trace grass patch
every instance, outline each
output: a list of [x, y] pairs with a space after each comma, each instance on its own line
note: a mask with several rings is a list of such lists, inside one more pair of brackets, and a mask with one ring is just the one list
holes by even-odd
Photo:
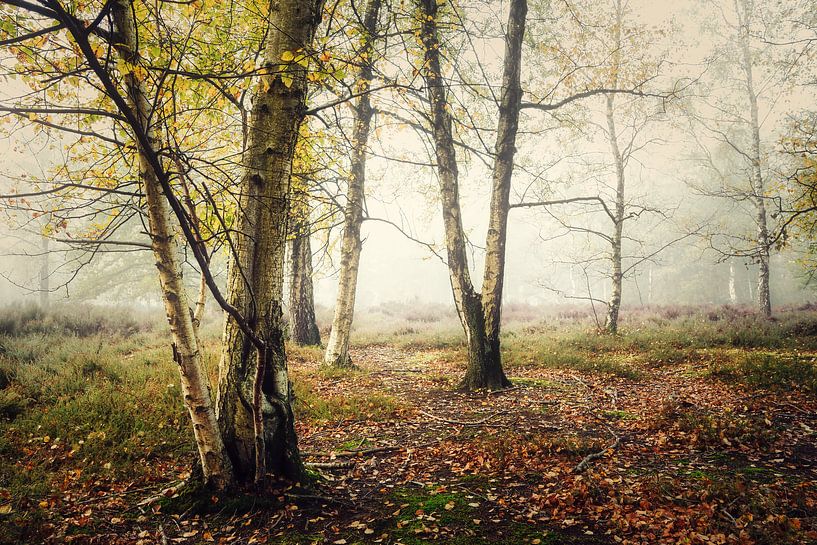
[[290, 360], [308, 364], [319, 365], [323, 363], [324, 349], [320, 346], [301, 346], [294, 343], [286, 343], [287, 358]]
[[[508, 337], [503, 344], [503, 363], [509, 369], [530, 367], [574, 370], [585, 373], [597, 373], [611, 375], [634, 380], [641, 376], [640, 370], [627, 360], [626, 356], [618, 352], [615, 347], [618, 341], [612, 336], [605, 336], [580, 334], [575, 337], [561, 337], [553, 338], [540, 335], [530, 336], [513, 335]], [[584, 342], [593, 338], [595, 342]]]
[[708, 369], [708, 375], [726, 381], [738, 381], [750, 387], [759, 389], [782, 390], [800, 389], [812, 395], [817, 395], [817, 368], [814, 357], [808, 357], [793, 355], [783, 355], [763, 353], [740, 354], [737, 361], [715, 363]]
[[639, 415], [626, 411], [620, 410], [607, 410], [602, 412], [602, 414], [605, 418], [617, 420], [639, 420]]
[[0, 392], [0, 490], [6, 491], [14, 504], [49, 495], [53, 487], [72, 480], [83, 482], [94, 479], [136, 478], [156, 470], [149, 461], [158, 457], [173, 458], [192, 452], [192, 435], [181, 399], [177, 371], [172, 361], [167, 339], [155, 334], [145, 333], [123, 336], [105, 334], [79, 338], [75, 335], [35, 333], [0, 339], [5, 349], [0, 357], [0, 368], [7, 370], [5, 387]]
[[355, 394], [335, 395], [319, 394], [307, 380], [294, 380], [295, 401], [294, 406], [296, 417], [317, 422], [335, 422], [347, 420], [364, 420], [381, 421], [395, 417], [404, 408], [395, 397], [375, 392], [367, 395]]

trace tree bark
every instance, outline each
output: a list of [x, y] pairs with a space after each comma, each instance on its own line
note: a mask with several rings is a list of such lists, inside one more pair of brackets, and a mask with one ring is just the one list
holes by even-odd
[[[263, 341], [265, 348], [260, 362], [253, 342], [243, 334], [235, 320], [228, 316], [225, 321], [217, 399], [217, 415], [237, 479], [250, 482], [256, 475], [256, 435], [259, 430], [253, 414], [254, 385], [259, 382], [261, 394], [259, 401], [263, 418], [264, 455], [266, 470], [274, 476], [297, 480], [303, 476], [303, 467], [298, 450], [284, 342], [282, 305], [285, 250], [289, 207], [289, 189], [292, 160], [300, 124], [304, 116], [306, 91], [306, 70], [297, 63], [281, 64], [282, 53], [310, 47], [322, 10], [322, 1], [283, 0], [271, 5], [264, 63], [272, 74], [265, 75], [253, 98], [253, 108], [244, 158], [245, 172], [240, 184], [239, 215], [235, 241], [236, 250], [230, 261], [228, 275], [228, 301], [248, 318], [256, 335]], [[263, 374], [255, 381], [259, 363], [263, 364]], [[288, 77], [286, 82], [277, 74], [283, 72]]]
[[[622, 237], [625, 208], [625, 183], [624, 158], [619, 147], [616, 129], [614, 103], [615, 95], [611, 93], [606, 95], [606, 115], [608, 131], [608, 137], [614, 162], [616, 179], [616, 188], [613, 227], [613, 234], [611, 238], [611, 294], [608, 304], [605, 326], [608, 332], [615, 334], [618, 330], [619, 315], [622, 297], [623, 274], [622, 269]], [[616, 4], [616, 24], [614, 28], [612, 79], [611, 89], [616, 89], [618, 85], [618, 73], [620, 66], [622, 8], [620, 0]]]
[[510, 209], [509, 198], [512, 180], [522, 94], [520, 77], [522, 45], [527, 13], [527, 0], [511, 0], [506, 33], [502, 81], [492, 182], [492, 191], [489, 222], [486, 240], [486, 252], [482, 288], [482, 299], [487, 345], [485, 363], [479, 371], [479, 375], [487, 375], [484, 380], [476, 380], [476, 369], [468, 369], [465, 379], [465, 387], [503, 387], [510, 384], [502, 369], [500, 347], [501, 312], [505, 270], [508, 213]]
[[510, 187], [521, 98], [520, 74], [522, 37], [524, 33], [527, 5], [525, 0], [512, 0], [510, 10], [506, 43], [494, 169], [492, 179], [492, 197], [486, 246], [487, 250], [482, 293], [475, 291], [470, 277], [459, 198], [458, 169], [452, 130], [452, 122], [441, 68], [437, 22], [438, 0], [420, 0], [422, 23], [421, 35], [425, 52], [425, 66], [424, 77], [431, 109], [432, 131], [438, 168], [449, 272], [455, 304], [465, 333], [468, 349], [468, 364], [462, 387], [468, 390], [481, 388], [500, 389], [510, 384], [502, 368], [500, 346], [500, 325]]
[[50, 267], [49, 263], [50, 253], [50, 237], [42, 235], [41, 238], [41, 264], [39, 272], [39, 296], [40, 308], [44, 311], [48, 311], [50, 304]]
[[739, 20], [739, 36], [748, 102], [749, 102], [750, 118], [751, 148], [750, 152], [751, 168], [752, 201], [755, 205], [757, 236], [757, 253], [756, 258], [759, 266], [757, 284], [757, 304], [760, 311], [767, 317], [772, 316], [770, 289], [770, 247], [765, 200], [765, 183], [762, 171], [762, 159], [757, 95], [754, 90], [752, 56], [749, 47], [749, 11], [746, 2], [742, 0], [740, 4], [735, 0], [735, 7]]
[[729, 293], [729, 299], [731, 304], [737, 304], [736, 278], [736, 274], [735, 267], [734, 258], [730, 258], [729, 267], [729, 281], [728, 285]]
[[[145, 85], [135, 70], [124, 76], [131, 107], [150, 142], [155, 143], [155, 150], [145, 150], [141, 145], [137, 146], [141, 181], [147, 206], [152, 248], [159, 276], [165, 308], [173, 339], [173, 357], [179, 366], [181, 387], [184, 403], [192, 421], [195, 438], [206, 484], [222, 491], [232, 483], [232, 468], [216, 420], [210, 396], [210, 388], [204, 368], [195, 328], [182, 275], [175, 221], [157, 175], [146, 155], [148, 151], [155, 152], [160, 146], [155, 128], [151, 123], [152, 109], [148, 100]], [[129, 0], [114, 0], [112, 4], [113, 21], [117, 39], [115, 46], [121, 58], [132, 66], [138, 66], [140, 61], [133, 7]]]
[[[294, 216], [290, 239], [290, 256], [291, 270], [289, 312], [290, 310], [290, 339], [299, 346], [321, 345], [320, 333], [316, 322], [314, 304], [313, 275], [312, 254], [310, 236], [310, 226], [308, 218], [299, 214]], [[303, 214], [308, 214], [308, 210], [304, 210]]]
[[[354, 106], [354, 125], [352, 143], [350, 173], [345, 211], [344, 228], [341, 245], [341, 259], [336, 300], [332, 325], [324, 359], [326, 364], [337, 367], [345, 367], [352, 364], [348, 352], [354, 313], [357, 283], [362, 246], [360, 233], [362, 224], [365, 200], [366, 153], [373, 114], [369, 93], [363, 93]], [[373, 78], [374, 50], [378, 21], [382, 0], [369, 0], [363, 22], [363, 44], [359, 55], [361, 66], [357, 80], [360, 92], [370, 88]]]

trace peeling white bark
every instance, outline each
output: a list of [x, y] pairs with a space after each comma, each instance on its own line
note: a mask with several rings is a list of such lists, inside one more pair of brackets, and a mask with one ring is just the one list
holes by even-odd
[[[176, 231], [177, 225], [156, 173], [146, 155], [148, 151], [155, 154], [160, 145], [156, 132], [150, 121], [152, 112], [144, 83], [134, 71], [124, 76], [131, 106], [150, 142], [156, 145], [155, 150], [145, 150], [142, 146], [138, 147], [140, 178], [147, 205], [152, 248], [159, 276], [165, 308], [172, 335], [174, 358], [179, 365], [181, 389], [185, 406], [191, 419], [205, 481], [216, 489], [226, 489], [232, 482], [232, 469], [219, 431], [211, 401], [209, 384], [204, 368], [183, 278]], [[118, 37], [116, 48], [120, 56], [133, 66], [139, 66], [139, 54], [132, 6], [129, 0], [114, 0], [112, 7], [113, 20]]]

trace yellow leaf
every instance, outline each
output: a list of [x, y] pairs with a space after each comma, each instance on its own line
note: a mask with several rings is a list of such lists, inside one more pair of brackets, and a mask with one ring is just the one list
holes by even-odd
[[294, 58], [294, 53], [291, 51], [285, 51], [281, 53], [281, 60], [287, 62], [292, 61]]
[[293, 81], [292, 77], [284, 74], [281, 74], [280, 78], [281, 78], [282, 83], [289, 89], [292, 85]]

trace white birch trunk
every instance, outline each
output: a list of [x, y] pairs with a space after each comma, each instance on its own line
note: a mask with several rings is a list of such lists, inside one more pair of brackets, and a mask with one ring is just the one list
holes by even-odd
[[734, 258], [731, 258], [729, 265], [729, 281], [728, 285], [730, 302], [733, 305], [737, 303], [736, 278], [736, 273], [735, 269]]
[[[322, 10], [322, 1], [282, 0], [271, 5], [265, 60], [271, 72], [253, 95], [253, 108], [244, 158], [245, 172], [240, 185], [239, 219], [235, 241], [237, 249], [230, 261], [228, 275], [228, 302], [247, 317], [256, 336], [264, 342], [265, 350], [259, 360], [257, 348], [244, 334], [236, 321], [228, 316], [225, 321], [217, 398], [217, 416], [237, 478], [242, 481], [260, 480], [256, 456], [263, 447], [265, 469], [275, 476], [298, 480], [303, 474], [294, 427], [291, 392], [283, 336], [283, 287], [291, 166], [300, 124], [304, 115], [306, 91], [306, 70], [296, 63], [281, 64], [282, 52], [310, 48]], [[277, 74], [282, 71], [292, 78], [287, 86]]]
[[[365, 197], [366, 154], [373, 112], [369, 93], [365, 93], [358, 98], [354, 107], [355, 117], [352, 141], [350, 178], [348, 188], [341, 248], [341, 259], [336, 300], [332, 325], [324, 359], [327, 365], [339, 367], [349, 366], [351, 362], [348, 352], [353, 320], [362, 243], [360, 233], [363, 220]], [[376, 36], [378, 19], [382, 0], [369, 0], [364, 18], [363, 46], [359, 57], [363, 60], [357, 80], [361, 90], [370, 88], [373, 80], [374, 44]]]
[[[132, 108], [150, 142], [155, 143], [155, 150], [146, 150], [139, 146], [138, 150], [141, 181], [147, 204], [152, 249], [158, 271], [165, 308], [172, 335], [174, 359], [179, 365], [181, 389], [184, 402], [191, 420], [205, 481], [216, 489], [224, 489], [232, 483], [232, 469], [216, 421], [210, 395], [210, 388], [205, 371], [183, 279], [176, 231], [177, 225], [161, 186], [158, 177], [146, 155], [148, 151], [155, 153], [160, 145], [154, 129], [150, 122], [152, 112], [144, 84], [135, 71], [124, 76]], [[139, 66], [136, 32], [132, 6], [128, 0], [114, 0], [112, 8], [113, 18], [118, 37], [116, 48], [122, 58], [131, 65]]]
[[752, 201], [755, 206], [755, 219], [757, 231], [757, 259], [758, 263], [757, 294], [757, 306], [766, 317], [770, 317], [772, 313], [770, 291], [770, 249], [767, 213], [765, 205], [765, 182], [762, 170], [763, 159], [761, 150], [760, 129], [757, 96], [754, 87], [754, 81], [752, 57], [749, 47], [749, 8], [745, 0], [741, 0], [740, 4], [735, 0], [735, 7], [739, 20], [739, 35], [746, 89], [750, 113], [751, 151], [751, 173]]
[[[606, 94], [606, 114], [608, 137], [614, 162], [616, 179], [616, 186], [613, 233], [611, 239], [611, 295], [609, 299], [605, 327], [610, 333], [617, 333], [622, 294], [623, 275], [622, 268], [622, 237], [625, 208], [625, 183], [624, 160], [619, 147], [615, 119], [614, 100], [615, 94]], [[614, 29], [612, 79], [611, 88], [616, 89], [618, 84], [618, 73], [620, 66], [622, 11], [621, 1], [617, 0], [616, 5], [616, 23]]]

